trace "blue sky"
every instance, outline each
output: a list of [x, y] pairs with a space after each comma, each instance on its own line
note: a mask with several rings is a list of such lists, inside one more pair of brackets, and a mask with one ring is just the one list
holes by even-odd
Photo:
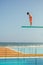
[[0, 42], [4, 42], [2, 41], [7, 42], [43, 42], [43, 29], [22, 29], [21, 26], [24, 25], [29, 25], [28, 18], [27, 14], [26, 14], [28, 10], [31, 14], [32, 12], [33, 20], [33, 24], [31, 25], [41, 25], [42, 27], [43, 23], [43, 0], [0, 0]]

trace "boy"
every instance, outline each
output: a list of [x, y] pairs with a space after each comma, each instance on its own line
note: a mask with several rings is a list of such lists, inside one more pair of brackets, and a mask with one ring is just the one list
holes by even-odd
[[29, 20], [31, 26], [32, 24], [32, 15], [28, 12], [27, 11], [27, 15], [29, 15]]

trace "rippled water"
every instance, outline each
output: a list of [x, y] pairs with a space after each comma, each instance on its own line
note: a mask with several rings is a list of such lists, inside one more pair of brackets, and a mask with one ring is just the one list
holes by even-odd
[[16, 58], [14, 59], [0, 59], [0, 65], [43, 65], [43, 58]]

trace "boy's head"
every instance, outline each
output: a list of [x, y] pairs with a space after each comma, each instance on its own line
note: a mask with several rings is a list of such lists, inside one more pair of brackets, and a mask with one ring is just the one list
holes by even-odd
[[27, 12], [27, 15], [29, 15], [29, 12]]

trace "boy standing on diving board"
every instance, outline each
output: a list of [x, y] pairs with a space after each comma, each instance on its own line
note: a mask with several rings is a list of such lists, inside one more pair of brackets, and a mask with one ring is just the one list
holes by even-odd
[[29, 15], [29, 17], [30, 27], [32, 24], [32, 15], [28, 12], [27, 11], [27, 15]]

